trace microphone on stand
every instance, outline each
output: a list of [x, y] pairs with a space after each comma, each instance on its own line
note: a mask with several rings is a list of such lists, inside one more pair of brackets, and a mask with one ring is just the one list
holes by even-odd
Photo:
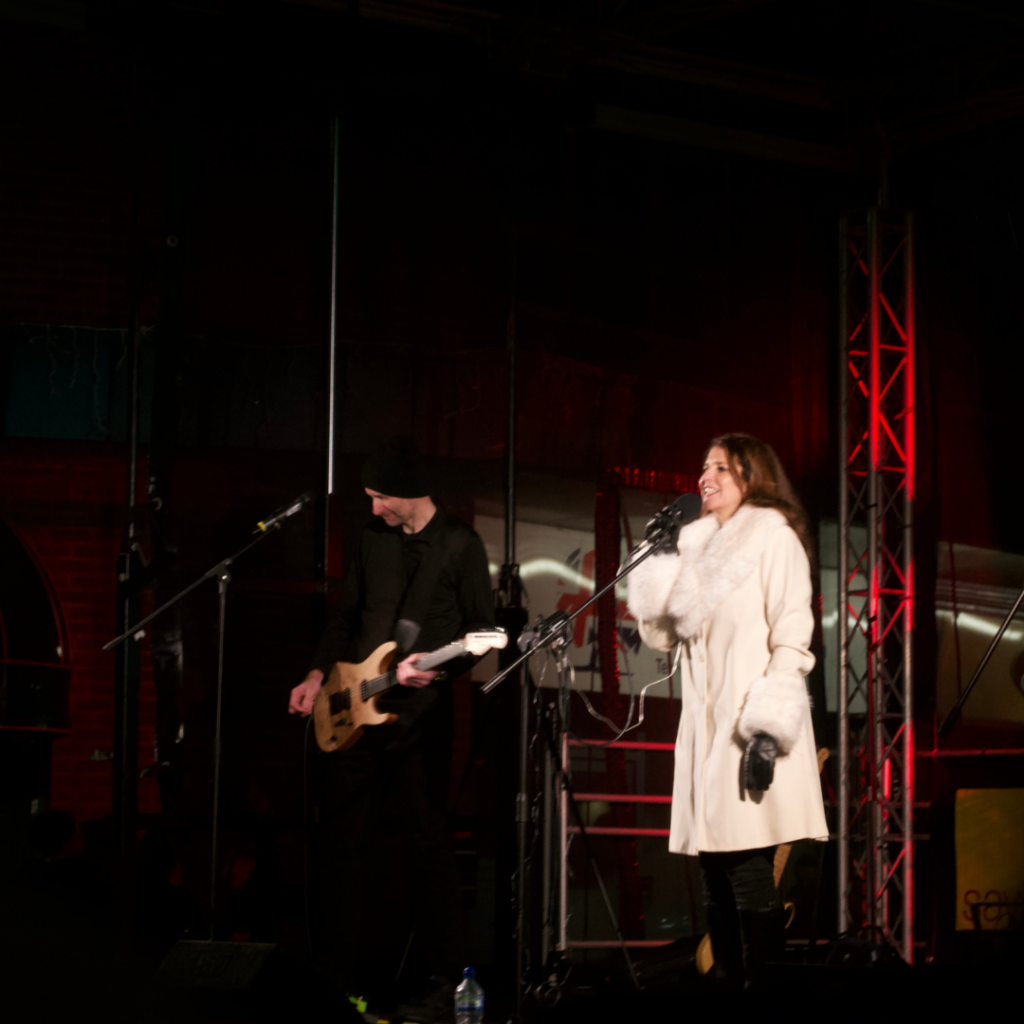
[[279, 526], [281, 522], [300, 511], [315, 500], [315, 494], [311, 491], [307, 491], [265, 519], [258, 522], [256, 526], [252, 531], [253, 534], [265, 533]]
[[673, 549], [680, 528], [699, 516], [702, 502], [698, 494], [690, 492], [681, 495], [658, 513], [647, 523], [645, 539], [637, 549], [637, 551], [646, 546], [655, 546], [654, 554]]
[[560, 629], [568, 620], [568, 614], [560, 609], [543, 620], [539, 619], [533, 628], [522, 631], [518, 639], [519, 651], [524, 652], [537, 642], [542, 642]]
[[699, 494], [689, 492], [681, 495], [659, 513], [652, 522], [660, 516], [667, 516], [672, 517], [673, 521], [687, 522], [698, 517], [700, 513], [702, 503]]

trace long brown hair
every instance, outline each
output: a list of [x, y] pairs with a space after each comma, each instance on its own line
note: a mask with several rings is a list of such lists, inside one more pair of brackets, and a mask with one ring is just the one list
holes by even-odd
[[742, 504], [776, 509], [783, 514], [803, 545], [810, 560], [813, 554], [806, 513], [790, 482], [776, 453], [770, 445], [748, 434], [733, 432], [716, 437], [709, 443], [708, 450], [719, 445], [726, 451], [730, 472], [743, 494]]

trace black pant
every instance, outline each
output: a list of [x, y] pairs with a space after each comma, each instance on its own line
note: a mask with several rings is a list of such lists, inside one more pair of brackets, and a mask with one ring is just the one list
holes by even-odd
[[[450, 976], [455, 969], [462, 929], [461, 891], [445, 808], [451, 752], [451, 712], [443, 700], [411, 732], [394, 725], [371, 730], [348, 751], [319, 755], [319, 786], [313, 860], [314, 871], [313, 894], [317, 912], [311, 915], [316, 959], [351, 986], [369, 979], [395, 977], [411, 926], [416, 932], [411, 960], [430, 973]], [[404, 845], [406, 907], [397, 907], [392, 890], [398, 881], [382, 874], [382, 818], [386, 810], [397, 812]], [[386, 934], [392, 957], [382, 957], [379, 939]]]
[[705, 906], [715, 905], [727, 915], [735, 915], [736, 910], [750, 910], [755, 911], [776, 909], [779, 903], [777, 890], [774, 881], [774, 859], [776, 846], [766, 848], [719, 853], [701, 852], [699, 857]]
[[738, 987], [753, 977], [765, 959], [777, 959], [778, 952], [773, 948], [781, 939], [781, 931], [774, 937], [771, 922], [780, 906], [774, 879], [775, 846], [765, 848], [719, 853], [701, 852], [699, 856], [706, 913], [717, 979]]

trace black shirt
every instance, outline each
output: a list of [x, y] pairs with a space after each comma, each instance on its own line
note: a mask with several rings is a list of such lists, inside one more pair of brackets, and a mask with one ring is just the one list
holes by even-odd
[[[363, 528], [357, 551], [347, 567], [334, 614], [321, 639], [311, 665], [327, 675], [335, 661], [362, 662], [380, 645], [394, 638], [397, 619], [409, 616], [408, 604], [416, 574], [428, 552], [436, 550], [437, 581], [417, 615], [422, 630], [412, 649], [417, 652], [437, 649], [471, 631], [494, 628], [493, 600], [486, 554], [480, 537], [465, 523], [439, 507], [427, 525], [416, 534], [407, 534], [399, 527], [389, 527], [377, 516]], [[450, 677], [465, 672], [475, 659], [460, 659], [445, 668]]]

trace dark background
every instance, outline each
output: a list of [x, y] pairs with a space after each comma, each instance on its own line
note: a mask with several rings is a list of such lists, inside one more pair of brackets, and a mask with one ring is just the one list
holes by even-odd
[[[0, 336], [1, 512], [37, 556], [55, 591], [71, 670], [69, 731], [55, 742], [49, 803], [89, 822], [110, 814], [110, 746], [113, 661], [97, 649], [114, 631], [115, 555], [124, 524], [127, 349], [141, 325], [141, 498], [161, 499], [144, 524], [144, 547], [175, 549], [178, 561], [143, 598], [148, 607], [241, 543], [253, 521], [306, 488], [324, 491], [330, 277], [332, 118], [339, 124], [337, 509], [331, 520], [335, 557], [367, 508], [357, 484], [360, 459], [382, 436], [410, 431], [437, 466], [444, 498], [464, 516], [501, 502], [510, 321], [518, 350], [518, 461], [560, 501], [567, 481], [597, 483], [624, 469], [691, 475], [715, 432], [748, 429], [776, 446], [815, 520], [837, 511], [837, 217], [888, 192], [890, 205], [915, 211], [917, 225], [919, 734], [931, 737], [935, 654], [930, 616], [939, 541], [1024, 552], [1016, 486], [1021, 369], [1020, 243], [1024, 229], [1024, 18], [1013, 3], [798, 1], [695, 3], [328, 2], [89, 3], [9, 0], [0, 3], [0, 196]], [[302, 726], [281, 713], [289, 688], [302, 677], [339, 564], [321, 565], [322, 513], [297, 521], [236, 570], [230, 615], [226, 811], [236, 854], [277, 873], [280, 900], [263, 933], [300, 942]], [[141, 781], [142, 809], [155, 829], [170, 795], [198, 822], [207, 799], [205, 759], [211, 716], [213, 595], [203, 595], [183, 609], [186, 675], [177, 700], [187, 728], [175, 782], [152, 773]], [[458, 756], [468, 756], [472, 728], [502, 729], [466, 691], [461, 700]], [[144, 657], [140, 764], [151, 765], [156, 694]], [[474, 815], [494, 815], [496, 792], [485, 789]]]

